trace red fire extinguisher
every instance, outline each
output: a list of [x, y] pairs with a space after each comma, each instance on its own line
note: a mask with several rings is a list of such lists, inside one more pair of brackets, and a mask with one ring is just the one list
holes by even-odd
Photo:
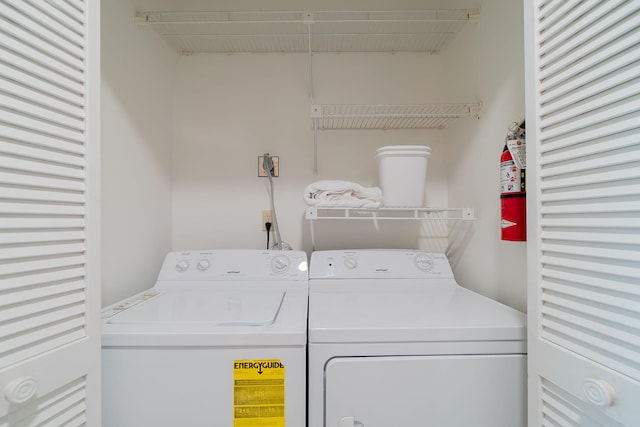
[[[526, 241], [526, 192], [524, 158], [524, 121], [515, 128], [521, 133], [512, 132], [507, 136], [507, 140], [500, 158], [501, 188], [501, 236], [502, 240], [511, 241]], [[515, 162], [511, 151], [514, 151], [519, 158]]]

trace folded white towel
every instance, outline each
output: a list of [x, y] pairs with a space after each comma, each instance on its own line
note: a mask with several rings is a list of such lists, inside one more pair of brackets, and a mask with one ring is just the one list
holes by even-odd
[[304, 202], [310, 206], [325, 207], [348, 207], [377, 208], [381, 206], [382, 202], [382, 193], [380, 187], [364, 187], [359, 184], [353, 182], [336, 180], [322, 180], [313, 183], [307, 186], [304, 191]]

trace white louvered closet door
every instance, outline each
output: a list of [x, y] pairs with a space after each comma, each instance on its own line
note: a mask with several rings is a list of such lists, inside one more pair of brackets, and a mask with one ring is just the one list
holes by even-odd
[[583, 1], [526, 1], [527, 115], [529, 223], [529, 426], [598, 427], [640, 427], [640, 1], [601, 0]]
[[0, 0], [0, 426], [100, 426], [99, 240], [99, 196], [97, 167], [99, 143], [99, 0]]

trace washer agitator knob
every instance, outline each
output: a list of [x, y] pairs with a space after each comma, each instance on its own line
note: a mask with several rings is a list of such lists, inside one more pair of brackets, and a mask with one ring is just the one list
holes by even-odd
[[355, 269], [358, 265], [358, 262], [356, 258], [350, 256], [344, 259], [344, 265], [347, 269], [351, 270]]
[[432, 269], [433, 267], [433, 259], [431, 255], [426, 253], [418, 253], [415, 257], [415, 263], [418, 268], [419, 269], [423, 271], [428, 271]]
[[199, 271], [205, 271], [209, 269], [211, 264], [210, 265], [210, 261], [206, 259], [202, 259], [198, 261], [196, 267]]
[[271, 267], [274, 272], [279, 273], [284, 273], [288, 271], [290, 266], [290, 261], [288, 257], [284, 255], [277, 255], [272, 259], [271, 263]]
[[185, 272], [189, 267], [189, 262], [186, 260], [181, 260], [176, 263], [176, 271], [181, 272]]

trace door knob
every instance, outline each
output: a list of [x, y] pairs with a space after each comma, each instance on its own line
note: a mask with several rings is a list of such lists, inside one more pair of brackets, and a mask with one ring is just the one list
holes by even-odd
[[340, 419], [338, 427], [364, 427], [363, 423], [355, 419], [355, 417], [344, 417]]
[[339, 423], [339, 427], [354, 427], [355, 425], [355, 418], [353, 417], [345, 417], [341, 418]]
[[12, 404], [20, 404], [26, 402], [34, 396], [37, 390], [38, 383], [36, 381], [33, 377], [23, 377], [12, 380], [4, 389], [4, 396], [7, 401]]
[[611, 406], [614, 404], [616, 397], [615, 389], [607, 382], [601, 379], [589, 378], [583, 384], [583, 391], [588, 401], [598, 406], [604, 407]]

